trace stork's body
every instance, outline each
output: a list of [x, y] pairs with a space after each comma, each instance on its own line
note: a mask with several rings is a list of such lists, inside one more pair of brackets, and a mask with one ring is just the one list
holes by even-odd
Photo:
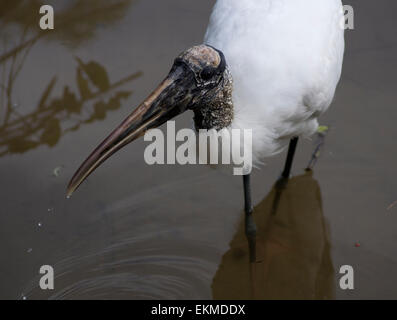
[[301, 136], [308, 136], [314, 133], [318, 126], [318, 117], [330, 106], [341, 72], [344, 48], [344, 31], [341, 25], [342, 17], [342, 5], [340, 0], [217, 0], [205, 38], [205, 43], [221, 50], [224, 54], [233, 79], [233, 93], [234, 119], [230, 128], [253, 128], [253, 156], [257, 163], [283, 149], [292, 137]]
[[[68, 187], [68, 196], [103, 162], [118, 150], [139, 137], [147, 130], [160, 126], [168, 120], [187, 110], [193, 110], [196, 129], [213, 129], [223, 132], [233, 129], [252, 129], [253, 138], [252, 143], [254, 163], [258, 164], [266, 158], [280, 151], [292, 138], [283, 177], [288, 178], [298, 136], [307, 136], [315, 132], [318, 126], [318, 117], [330, 106], [341, 72], [344, 48], [344, 30], [342, 24], [343, 14], [341, 0], [217, 0], [205, 38], [205, 44], [188, 49], [177, 57], [169, 74], [156, 90], [100, 144], [75, 173]], [[255, 234], [250, 222], [252, 209], [248, 174], [244, 176], [244, 184], [247, 219], [247, 234]]]

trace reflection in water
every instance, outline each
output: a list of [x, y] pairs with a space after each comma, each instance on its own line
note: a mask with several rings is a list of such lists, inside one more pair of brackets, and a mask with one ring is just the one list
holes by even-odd
[[244, 232], [244, 220], [240, 225], [236, 235], [232, 241], [230, 250], [223, 256], [222, 261], [214, 278], [212, 286], [214, 299], [332, 299], [334, 295], [334, 271], [331, 258], [329, 234], [323, 213], [321, 193], [319, 185], [312, 177], [312, 171], [307, 171], [305, 174], [292, 178], [284, 188], [276, 184], [262, 202], [255, 207], [254, 216], [257, 225], [256, 254], [256, 262], [250, 264], [249, 259], [250, 252]]
[[[104, 0], [76, 1], [70, 2], [67, 7], [56, 11], [56, 27], [54, 31], [46, 32], [39, 29], [37, 19], [39, 8], [43, 3], [36, 1], [5, 1], [0, 4], [0, 11], [1, 41], [4, 45], [4, 52], [0, 52], [0, 157], [11, 153], [22, 153], [44, 144], [53, 147], [65, 133], [79, 129], [81, 125], [105, 119], [107, 111], [118, 109], [121, 105], [121, 100], [129, 98], [131, 91], [115, 91], [118, 87], [141, 76], [141, 72], [134, 73], [111, 84], [105, 67], [94, 61], [84, 62], [77, 58], [76, 80], [79, 94], [74, 93], [69, 86], [65, 86], [61, 97], [51, 97], [57, 81], [56, 76], [49, 82], [34, 110], [23, 113], [13, 101], [13, 93], [14, 85], [32, 48], [41, 38], [61, 40], [71, 45], [76, 46], [94, 35], [99, 22], [107, 24], [117, 22], [132, 2], [131, 0], [104, 1]], [[12, 43], [12, 48], [7, 47], [10, 41], [15, 41], [15, 28], [21, 28], [18, 44]]]

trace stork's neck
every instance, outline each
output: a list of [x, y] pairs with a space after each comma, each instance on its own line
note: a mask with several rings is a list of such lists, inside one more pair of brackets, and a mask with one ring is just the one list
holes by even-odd
[[194, 121], [196, 130], [203, 129], [209, 130], [212, 129], [220, 130], [231, 125], [234, 117], [234, 112], [232, 95], [233, 89], [233, 80], [228, 67], [226, 67], [222, 81], [218, 86], [213, 93], [204, 98], [202, 104], [194, 110]]

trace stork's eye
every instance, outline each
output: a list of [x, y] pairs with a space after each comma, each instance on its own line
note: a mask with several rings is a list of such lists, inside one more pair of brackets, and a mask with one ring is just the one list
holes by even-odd
[[207, 81], [211, 79], [214, 75], [215, 73], [215, 69], [207, 66], [201, 71], [200, 76], [202, 80]]

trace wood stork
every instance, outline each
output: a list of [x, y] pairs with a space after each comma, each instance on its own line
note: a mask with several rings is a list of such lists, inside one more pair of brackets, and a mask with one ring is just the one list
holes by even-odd
[[[104, 161], [122, 147], [141, 136], [148, 130], [159, 126], [187, 110], [193, 110], [196, 129], [219, 129], [248, 128], [253, 130], [252, 150], [254, 163], [258, 164], [265, 158], [281, 152], [290, 141], [287, 159], [282, 177], [288, 179], [299, 136], [309, 136], [317, 130], [319, 117], [331, 104], [341, 73], [344, 49], [344, 29], [341, 23], [343, 13], [341, 0], [217, 0], [212, 13], [206, 34], [204, 44], [190, 48], [177, 57], [168, 76], [140, 106], [94, 150], [77, 171], [68, 186], [68, 196]], [[250, 190], [250, 174], [244, 176], [245, 217], [251, 217], [252, 209]], [[253, 225], [250, 232], [255, 233]]]

